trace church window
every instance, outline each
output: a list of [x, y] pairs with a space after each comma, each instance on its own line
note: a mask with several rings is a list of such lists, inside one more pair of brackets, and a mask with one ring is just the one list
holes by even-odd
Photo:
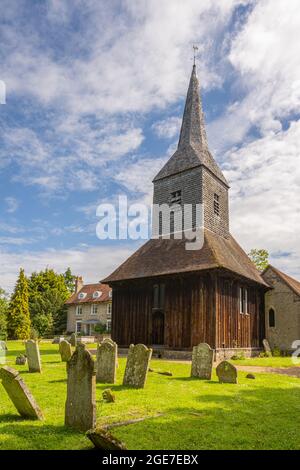
[[162, 309], [164, 308], [165, 296], [165, 285], [163, 284], [155, 284], [153, 287], [153, 308], [156, 309]]
[[181, 205], [182, 198], [181, 197], [181, 190], [176, 190], [178, 191], [171, 192], [171, 205], [175, 205], [176, 204]]
[[240, 311], [241, 314], [248, 314], [248, 289], [244, 287], [240, 287], [239, 293]]
[[220, 215], [220, 204], [219, 199], [220, 199], [219, 195], [215, 193], [214, 196], [214, 214], [218, 216]]
[[273, 308], [272, 307], [269, 311], [269, 327], [275, 327], [275, 312]]

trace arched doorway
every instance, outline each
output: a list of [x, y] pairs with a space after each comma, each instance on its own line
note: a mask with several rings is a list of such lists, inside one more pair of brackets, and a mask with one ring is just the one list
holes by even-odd
[[152, 315], [152, 344], [155, 345], [164, 345], [164, 313], [161, 311], [154, 311]]

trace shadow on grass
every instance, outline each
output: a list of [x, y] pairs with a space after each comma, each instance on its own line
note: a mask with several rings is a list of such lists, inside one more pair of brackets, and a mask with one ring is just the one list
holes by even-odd
[[64, 379], [50, 380], [49, 379], [48, 383], [67, 383], [67, 378]]
[[9, 422], [22, 421], [24, 420], [20, 415], [16, 414], [12, 414], [6, 413], [8, 414], [4, 414], [0, 415], [0, 423]]

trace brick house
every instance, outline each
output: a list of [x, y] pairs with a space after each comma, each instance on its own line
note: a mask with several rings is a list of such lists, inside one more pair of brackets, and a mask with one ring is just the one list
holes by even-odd
[[265, 326], [266, 336], [272, 349], [276, 347], [282, 350], [288, 351], [292, 350], [292, 343], [296, 340], [300, 340], [300, 282], [287, 275], [270, 265], [263, 273], [262, 276], [272, 289], [267, 292], [265, 296]]
[[87, 336], [93, 335], [95, 327], [100, 324], [106, 327], [106, 331], [110, 333], [111, 325], [112, 297], [112, 290], [108, 285], [100, 283], [84, 285], [82, 277], [78, 277], [75, 282], [75, 291], [66, 303], [67, 307], [67, 330], [69, 333], [73, 332], [80, 333]]
[[[127, 346], [131, 343], [142, 343], [163, 349], [165, 355], [175, 350], [189, 350], [198, 343], [205, 342], [222, 354], [232, 354], [232, 349], [243, 348], [250, 355], [260, 348], [264, 337], [264, 294], [269, 287], [247, 255], [231, 235], [229, 229], [229, 206], [228, 197], [229, 185], [208, 147], [198, 81], [194, 64], [190, 80], [177, 149], [153, 180], [154, 188], [153, 202], [158, 205], [165, 204], [171, 209], [168, 231], [166, 231], [161, 217], [153, 227], [153, 237], [103, 281], [113, 288], [112, 325], [112, 338], [121, 346]], [[174, 237], [178, 230], [176, 213], [178, 206], [183, 214], [180, 221], [184, 221], [181, 230], [185, 233], [186, 226], [201, 229], [204, 236], [204, 244], [200, 250], [186, 250], [186, 239]], [[199, 205], [203, 208], [203, 218], [199, 221], [196, 216]], [[185, 218], [187, 204], [191, 209]]]

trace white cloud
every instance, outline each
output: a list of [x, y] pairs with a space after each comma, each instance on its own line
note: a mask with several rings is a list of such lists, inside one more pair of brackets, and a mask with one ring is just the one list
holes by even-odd
[[[300, 121], [292, 123], [287, 131], [264, 137], [226, 155], [226, 174], [231, 184], [231, 222], [232, 230], [239, 242], [249, 250], [253, 248], [267, 248], [274, 256], [271, 261], [280, 268], [300, 277], [300, 249], [299, 244], [300, 222], [300, 201], [299, 197], [300, 177], [300, 151], [299, 147], [300, 135]], [[284, 256], [289, 252], [291, 256]]]
[[152, 128], [159, 138], [170, 139], [174, 137], [179, 135], [180, 128], [181, 124], [181, 116], [180, 118], [175, 116], [167, 118], [167, 119], [155, 122], [152, 126]]
[[15, 213], [19, 206], [19, 201], [14, 197], [10, 196], [5, 198], [5, 202], [7, 207], [6, 208], [6, 212], [9, 213]]
[[21, 253], [9, 253], [4, 251], [0, 251], [1, 262], [0, 269], [0, 286], [8, 291], [12, 290], [18, 275], [19, 268], [23, 267], [27, 275], [36, 270], [43, 270], [47, 266], [61, 273], [65, 271], [68, 266], [71, 266], [72, 272], [78, 275], [82, 275], [86, 283], [97, 282], [110, 273], [132, 253], [133, 247], [109, 246], [89, 247], [88, 248], [57, 250], [51, 249], [43, 251], [31, 252], [24, 251]]

